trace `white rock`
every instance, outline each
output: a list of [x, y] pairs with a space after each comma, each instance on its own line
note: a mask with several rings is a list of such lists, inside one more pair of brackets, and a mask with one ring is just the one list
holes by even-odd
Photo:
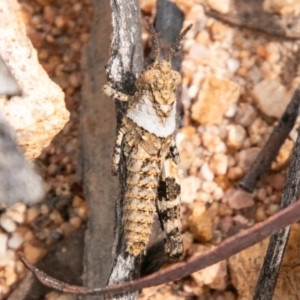
[[223, 198], [224, 196], [224, 192], [222, 188], [218, 186], [215, 190], [212, 195], [213, 196], [213, 200], [216, 200], [217, 201]]
[[244, 128], [240, 125], [229, 125], [227, 128], [228, 132], [227, 141], [227, 145], [235, 150], [236, 150], [240, 149], [246, 137], [246, 132]]
[[201, 166], [200, 171], [200, 173], [205, 180], [208, 181], [212, 181], [214, 179], [214, 175], [207, 162], [206, 162]]
[[13, 265], [15, 264], [16, 257], [15, 255], [15, 251], [8, 249], [5, 253], [0, 255], [0, 267], [3, 267]]
[[235, 103], [233, 103], [230, 107], [225, 113], [224, 116], [228, 118], [230, 118], [234, 117], [237, 111], [237, 104]]
[[237, 59], [233, 58], [229, 58], [226, 63], [227, 67], [230, 72], [234, 73], [238, 70], [240, 66], [240, 62]]
[[23, 223], [25, 219], [26, 204], [22, 203], [19, 202], [8, 208], [6, 214], [14, 221], [18, 223]]
[[6, 231], [10, 233], [11, 232], [15, 231], [16, 229], [16, 225], [15, 223], [11, 218], [4, 214], [0, 218], [0, 226]]
[[226, 288], [227, 280], [227, 264], [226, 260], [217, 263], [206, 268], [191, 274], [191, 276], [199, 286], [208, 285], [210, 288], [218, 290], [223, 290]]
[[229, 13], [230, 12], [231, 4], [231, 0], [207, 0], [207, 4], [209, 5], [211, 9], [215, 10], [220, 13], [225, 14]]
[[285, 111], [286, 107], [290, 100], [292, 95], [291, 91], [287, 91], [285, 87], [278, 80], [274, 79], [266, 79], [255, 85], [252, 91], [252, 95], [256, 100], [259, 107], [262, 112], [268, 116], [273, 117], [280, 118]]
[[7, 234], [3, 233], [0, 233], [0, 255], [2, 255], [6, 252], [7, 248], [7, 244], [8, 238]]
[[202, 185], [201, 190], [206, 193], [210, 194], [219, 186], [213, 181], [204, 181]]
[[210, 161], [209, 165], [211, 169], [215, 175], [225, 175], [227, 171], [228, 167], [228, 156], [224, 154], [220, 153], [217, 153], [213, 155]]
[[198, 200], [205, 203], [212, 203], [213, 199], [211, 195], [205, 192], [201, 191], [200, 190], [197, 194], [197, 200]]
[[17, 233], [16, 233], [12, 235], [8, 241], [8, 247], [11, 249], [17, 249], [21, 246], [23, 242], [23, 238]]
[[181, 182], [181, 198], [182, 202], [186, 203], [190, 203], [194, 201], [197, 195], [197, 191], [201, 188], [202, 182], [198, 177], [192, 176], [191, 176], [184, 178]]

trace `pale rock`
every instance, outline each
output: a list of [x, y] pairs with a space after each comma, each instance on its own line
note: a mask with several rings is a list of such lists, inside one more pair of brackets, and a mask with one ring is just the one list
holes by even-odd
[[253, 87], [252, 94], [253, 98], [255, 99], [261, 111], [268, 116], [278, 118], [280, 118], [284, 112], [291, 98], [292, 94], [291, 92], [286, 90], [286, 87], [281, 84], [278, 80], [274, 79], [265, 79]]
[[254, 65], [249, 72], [249, 76], [253, 83], [253, 84], [257, 84], [257, 83], [262, 80], [261, 79], [262, 75], [259, 68], [255, 65]]
[[219, 186], [213, 181], [204, 181], [202, 185], [201, 190], [206, 193], [210, 194]]
[[211, 25], [210, 30], [212, 38], [214, 41], [218, 41], [223, 40], [226, 34], [227, 30], [226, 26], [221, 22], [216, 21]]
[[16, 225], [14, 221], [9, 217], [5, 214], [3, 214], [2, 216], [1, 214], [0, 221], [0, 225], [3, 229], [9, 233], [10, 233], [16, 230]]
[[2, 2], [0, 13], [0, 37], [0, 55], [22, 91], [22, 95], [14, 96], [8, 101], [0, 101], [1, 111], [12, 127], [16, 130], [18, 142], [21, 148], [25, 149], [26, 158], [33, 159], [40, 155], [41, 151], [63, 127], [69, 117], [69, 113], [66, 109], [64, 99], [64, 93], [57, 85], [50, 80], [48, 75], [38, 61], [37, 53], [28, 37], [26, 35], [26, 29], [22, 17], [19, 4], [16, 0], [11, 0]]
[[204, 203], [211, 203], [213, 200], [212, 196], [209, 194], [205, 192], [201, 191], [200, 190], [197, 194], [196, 200], [198, 200]]
[[238, 152], [236, 156], [238, 166], [244, 170], [248, 170], [249, 168], [252, 164], [260, 151], [260, 148], [256, 147], [252, 147], [252, 148], [245, 149]]
[[41, 214], [45, 215], [49, 214], [50, 210], [48, 206], [46, 204], [42, 204], [40, 208], [40, 210]]
[[[227, 282], [227, 264], [226, 260], [217, 263], [213, 265], [199, 271], [192, 273], [191, 276], [194, 279], [198, 286], [202, 287], [203, 286], [207, 286], [212, 289], [220, 290], [224, 290], [226, 288]], [[198, 246], [195, 255], [201, 254], [202, 253], [213, 249], [215, 247], [211, 246]]]
[[239, 60], [238, 60], [234, 58], [229, 58], [226, 62], [227, 67], [228, 69], [231, 73], [235, 73], [240, 67], [240, 63]]
[[285, 15], [289, 14], [298, 16], [300, 13], [300, 4], [299, 0], [264, 0], [263, 4], [263, 8], [266, 12], [278, 14]]
[[4, 283], [2, 284], [0, 284], [0, 295], [4, 295], [3, 296], [8, 294], [10, 291], [10, 287], [8, 286]]
[[21, 235], [17, 233], [13, 233], [11, 237], [9, 238], [8, 243], [8, 247], [11, 249], [17, 249], [22, 245], [23, 241], [23, 237]]
[[71, 87], [76, 88], [80, 87], [82, 83], [82, 76], [81, 72], [72, 72], [74, 73], [70, 74], [69, 78], [69, 82], [71, 86]]
[[27, 223], [31, 223], [34, 220], [39, 216], [41, 212], [40, 213], [40, 208], [36, 206], [32, 206], [27, 209], [26, 215], [26, 219]]
[[83, 8], [83, 4], [81, 3], [74, 3], [72, 7], [75, 12], [80, 12]]
[[57, 15], [55, 18], [54, 22], [56, 27], [59, 28], [63, 28], [67, 25], [67, 21], [65, 17], [66, 16], [61, 15]]
[[60, 293], [56, 291], [52, 291], [48, 293], [45, 295], [45, 300], [57, 300], [57, 299], [60, 295]]
[[248, 225], [249, 221], [249, 220], [242, 215], [240, 214], [238, 214], [234, 216], [233, 219], [237, 224], [245, 226]]
[[243, 169], [242, 168], [237, 166], [238, 167], [230, 167], [228, 170], [227, 175], [228, 179], [233, 180], [237, 180], [241, 178], [245, 173]]
[[5, 268], [4, 275], [6, 283], [6, 285], [10, 286], [11, 285], [15, 283], [18, 279], [16, 272], [15, 274], [14, 266], [13, 266], [9, 265], [11, 266], [6, 266]]
[[181, 185], [181, 201], [184, 203], [189, 203], [193, 202], [196, 198], [197, 194], [197, 191], [201, 188], [202, 182], [200, 179], [194, 176], [190, 176], [183, 179], [182, 178]]
[[43, 12], [44, 19], [50, 24], [53, 24], [56, 16], [57, 14], [57, 9], [54, 7], [50, 5], [48, 5], [44, 7]]
[[77, 215], [83, 220], [86, 220], [88, 215], [88, 206], [86, 202], [84, 202], [80, 205], [81, 206], [75, 209], [77, 210], [75, 210]]
[[197, 101], [193, 104], [192, 109], [192, 113], [191, 115], [194, 120], [201, 124], [209, 125], [214, 124], [219, 125], [222, 120], [224, 115], [233, 103], [237, 102], [240, 95], [240, 89], [239, 85], [231, 81], [219, 79], [213, 76], [207, 76], [204, 81], [200, 90]]
[[215, 177], [214, 174], [210, 168], [207, 162], [203, 163], [203, 164], [200, 169], [200, 173], [204, 180], [208, 181], [212, 181], [214, 178]]
[[140, 8], [144, 13], [148, 14], [152, 14], [153, 11], [155, 7], [155, 2], [156, 4], [155, 0], [149, 0], [145, 1], [141, 1], [140, 4]]
[[275, 173], [277, 174], [273, 174], [268, 177], [268, 182], [272, 187], [273, 188], [278, 191], [282, 191], [285, 185], [286, 179], [286, 178], [283, 174], [279, 173]]
[[223, 234], [227, 235], [227, 234], [232, 226], [233, 226], [233, 220], [232, 216], [227, 215], [225, 216], [224, 217], [220, 219], [219, 224], [218, 226]]
[[228, 167], [228, 156], [224, 154], [220, 153], [215, 153], [211, 158], [209, 164], [210, 168], [215, 175], [225, 175], [227, 171]]
[[224, 194], [224, 192], [222, 188], [218, 186], [214, 191], [212, 194], [213, 198], [213, 200], [216, 200], [217, 201], [223, 198]]
[[27, 242], [24, 246], [23, 251], [24, 254], [26, 259], [32, 264], [34, 264], [38, 262], [42, 257], [44, 257], [47, 252], [46, 249], [45, 249], [38, 247], [35, 246]]
[[8, 235], [4, 233], [0, 233], [0, 255], [4, 255], [7, 249], [7, 247]]
[[207, 5], [212, 9], [222, 14], [226, 14], [230, 12], [231, 6], [231, 0], [206, 0]]
[[207, 30], [206, 29], [202, 29], [197, 35], [195, 39], [196, 42], [203, 45], [208, 46], [211, 42], [209, 34]]
[[200, 63], [201, 61], [209, 59], [210, 55], [211, 55], [210, 51], [208, 47], [202, 44], [196, 43], [195, 43], [190, 47], [189, 54], [191, 60], [192, 58], [192, 60]]
[[225, 113], [224, 116], [228, 118], [233, 118], [235, 115], [237, 111], [237, 103], [233, 103], [230, 107]]
[[227, 201], [230, 208], [235, 209], [242, 209], [244, 208], [251, 207], [255, 204], [253, 200], [253, 196], [249, 193], [246, 192], [242, 190], [238, 190], [232, 189], [232, 193], [226, 195]]
[[212, 153], [224, 153], [226, 150], [226, 146], [224, 142], [222, 141], [220, 137], [213, 134], [209, 132], [203, 132], [202, 135], [202, 140], [204, 147]]
[[239, 103], [237, 110], [237, 112], [234, 119], [236, 123], [241, 125], [245, 127], [247, 127], [253, 123], [257, 116], [256, 110], [254, 108], [251, 104], [247, 103]]
[[8, 249], [5, 253], [1, 254], [0, 255], [0, 267], [3, 267], [13, 265], [15, 264], [16, 258], [15, 251]]
[[255, 220], [256, 222], [260, 222], [264, 221], [267, 217], [265, 212], [265, 208], [262, 206], [261, 206], [257, 208], [255, 215]]
[[272, 171], [276, 171], [280, 170], [285, 167], [286, 167], [289, 162], [292, 152], [294, 145], [293, 141], [289, 139], [286, 139], [284, 143], [281, 147], [277, 156], [271, 165], [271, 169]]
[[240, 125], [228, 125], [227, 130], [228, 130], [227, 141], [227, 146], [232, 149], [235, 150], [236, 150], [240, 149], [243, 144], [243, 143], [246, 138], [246, 130]]
[[267, 207], [266, 212], [266, 214], [269, 216], [274, 214], [275, 213], [279, 210], [279, 205], [277, 204], [271, 204]]
[[207, 210], [204, 203], [198, 201], [193, 203], [193, 205], [191, 209], [191, 214], [189, 218], [189, 225], [190, 231], [192, 234], [195, 240], [199, 242], [204, 242], [202, 243], [208, 242], [212, 239], [213, 235], [213, 227], [212, 216], [209, 210]]
[[78, 217], [74, 216], [76, 217], [71, 217], [69, 220], [70, 224], [76, 229], [77, 229], [81, 226], [82, 222], [82, 219]]
[[26, 204], [18, 202], [7, 209], [6, 214], [8, 216], [14, 221], [17, 223], [21, 224], [24, 223], [25, 219]]
[[[269, 237], [261, 242], [256, 244], [229, 258], [228, 265], [231, 276], [232, 283], [236, 290], [239, 296], [238, 300], [245, 300], [252, 299], [265, 255], [269, 241]], [[300, 259], [299, 255], [300, 247], [300, 224], [296, 223], [292, 225], [288, 242], [280, 269], [279, 275], [272, 300], [293, 299], [297, 299], [299, 295], [299, 271]]]

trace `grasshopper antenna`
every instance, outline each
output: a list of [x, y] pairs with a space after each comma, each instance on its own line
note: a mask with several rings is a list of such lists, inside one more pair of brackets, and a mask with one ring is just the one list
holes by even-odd
[[179, 49], [180, 43], [183, 38], [186, 34], [191, 28], [194, 25], [190, 24], [187, 28], [184, 29], [182, 33], [178, 35], [178, 36], [172, 45], [170, 49], [167, 57], [167, 61], [171, 62], [172, 59], [174, 55], [177, 51]]

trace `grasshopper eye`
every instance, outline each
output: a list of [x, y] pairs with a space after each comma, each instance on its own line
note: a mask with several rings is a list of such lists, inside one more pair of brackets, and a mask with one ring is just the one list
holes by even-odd
[[159, 76], [160, 75], [160, 71], [156, 70], [148, 70], [144, 72], [141, 76], [142, 81], [145, 83], [151, 83], [155, 81]]
[[176, 85], [180, 83], [181, 81], [181, 76], [179, 72], [175, 71], [172, 70], [171, 73], [172, 78]]

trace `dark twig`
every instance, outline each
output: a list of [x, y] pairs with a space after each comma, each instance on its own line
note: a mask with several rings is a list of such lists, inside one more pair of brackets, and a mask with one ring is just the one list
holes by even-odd
[[49, 276], [32, 265], [24, 258], [23, 254], [19, 253], [19, 257], [29, 270], [35, 274], [41, 282], [47, 286], [63, 292], [75, 294], [98, 294], [121, 293], [136, 291], [142, 288], [162, 284], [171, 281], [177, 280], [190, 274], [196, 271], [207, 267], [231, 256], [243, 250], [264, 239], [274, 232], [291, 224], [300, 219], [300, 202], [296, 202], [267, 219], [267, 220], [257, 224], [251, 228], [243, 231], [227, 239], [218, 246], [212, 250], [207, 251], [196, 257], [191, 258], [185, 262], [178, 263], [168, 268], [159, 271], [153, 274], [140, 279], [120, 284], [97, 288], [89, 288], [70, 285], [59, 281]]
[[[285, 227], [273, 235], [271, 237], [258, 282], [253, 300], [271, 300], [272, 298], [279, 271], [290, 230], [290, 226]], [[281, 209], [287, 207], [298, 199], [300, 192], [300, 128], [298, 128], [298, 136], [295, 144], [285, 187], [283, 191], [280, 205]]]
[[[136, 80], [143, 68], [143, 53], [141, 37], [140, 10], [138, 0], [130, 1], [124, 0], [110, 1], [112, 9], [112, 20], [113, 28], [111, 48], [111, 57], [106, 67], [108, 77], [108, 81], [116, 82], [116, 88], [127, 94], [133, 94], [135, 91], [135, 84]], [[126, 252], [126, 245], [123, 230], [123, 225], [122, 221], [123, 215], [123, 206], [126, 181], [126, 169], [124, 157], [122, 155], [119, 170], [119, 179], [120, 191], [116, 202], [115, 213], [116, 217], [115, 224], [115, 238], [113, 252], [114, 259], [108, 285], [114, 285], [125, 281], [129, 281], [140, 277], [141, 255], [135, 257]], [[118, 102], [116, 102], [117, 130], [119, 129], [123, 116], [127, 109], [127, 103]], [[115, 299], [132, 300], [137, 299], [137, 292], [124, 294], [122, 290], [122, 294], [111, 297], [107, 295], [106, 299]]]
[[300, 102], [300, 87], [299, 85], [285, 111], [278, 124], [274, 129], [265, 145], [253, 163], [245, 176], [240, 183], [240, 187], [249, 192], [253, 192], [254, 189], [257, 183], [263, 174], [269, 167], [271, 163], [277, 155], [280, 148], [288, 136], [294, 125], [298, 115], [298, 111]]

